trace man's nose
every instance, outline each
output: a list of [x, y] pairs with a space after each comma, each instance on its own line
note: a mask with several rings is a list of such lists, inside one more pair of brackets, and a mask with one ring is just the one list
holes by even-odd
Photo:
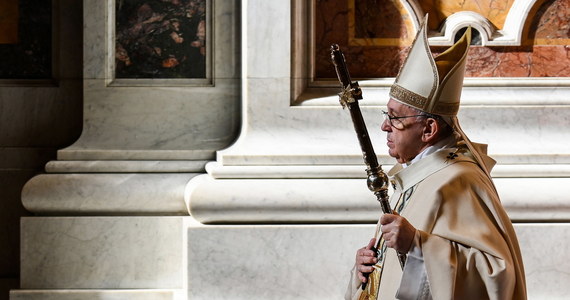
[[382, 131], [388, 132], [391, 131], [392, 128], [389, 123], [388, 119], [384, 119], [382, 123], [381, 122], [381, 127], [380, 127]]

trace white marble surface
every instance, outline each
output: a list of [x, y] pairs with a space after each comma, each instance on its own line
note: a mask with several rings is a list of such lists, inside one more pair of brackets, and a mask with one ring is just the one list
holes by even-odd
[[[325, 172], [324, 177], [302, 178], [281, 176], [281, 178], [254, 176], [241, 178], [215, 179], [208, 174], [201, 175], [192, 179], [185, 189], [185, 201], [190, 214], [202, 223], [363, 223], [375, 223], [381, 211], [376, 198], [368, 189], [364, 178], [356, 179], [328, 177]], [[540, 222], [565, 221], [570, 219], [570, 202], [566, 199], [570, 191], [570, 178], [551, 178], [494, 178], [503, 205], [512, 220]], [[342, 171], [342, 166], [337, 167]]]
[[147, 160], [104, 160], [78, 161], [59, 160], [48, 162], [45, 167], [46, 172], [51, 173], [203, 173], [205, 170], [205, 166], [208, 161], [198, 160], [159, 160], [155, 161]]
[[[250, 120], [252, 126], [240, 138], [239, 142], [227, 149], [218, 152], [218, 161], [224, 165], [249, 165], [362, 164], [361, 154], [348, 112], [338, 107], [318, 107], [308, 106], [279, 109], [272, 105], [272, 109], [264, 114], [252, 112]], [[570, 112], [568, 108], [553, 105], [537, 108], [532, 106], [516, 107], [466, 107], [461, 109], [459, 118], [463, 128], [472, 141], [489, 144], [489, 154], [501, 164], [570, 164], [570, 150], [563, 141], [570, 139], [570, 132], [560, 129], [570, 127], [570, 120], [566, 117]], [[394, 160], [388, 157], [384, 134], [380, 129], [380, 107], [361, 107], [376, 152], [380, 157], [382, 163], [394, 164]]]
[[180, 289], [185, 287], [185, 251], [187, 242], [185, 238], [186, 219], [182, 217], [25, 217], [21, 223], [21, 289]]
[[113, 21], [114, 1], [84, 1], [84, 59], [84, 122], [81, 137], [70, 147], [60, 150], [58, 158], [66, 160], [102, 160], [107, 159], [122, 160], [137, 159], [160, 160], [164, 159], [209, 160], [214, 159], [214, 152], [229, 145], [235, 138], [239, 129], [239, 53], [237, 35], [238, 31], [237, 10], [234, 2], [212, 0], [212, 34], [213, 76], [211, 84], [193, 86], [172, 84], [163, 80], [151, 81], [146, 87], [135, 82], [130, 86], [112, 86], [114, 77], [111, 66], [114, 62], [114, 38]]
[[[271, 179], [282, 179], [289, 178], [296, 179], [319, 178], [323, 179], [328, 178], [366, 179], [366, 175], [364, 162], [358, 165], [240, 165], [242, 166], [233, 165], [225, 166], [216, 161], [206, 163], [205, 171], [213, 178], [218, 179]], [[515, 177], [532, 178], [542, 178], [565, 177], [570, 173], [570, 164], [558, 163], [560, 164], [500, 164], [495, 166], [492, 170], [491, 175], [495, 178], [511, 178]], [[389, 164], [385, 164], [381, 166], [384, 171], [388, 171], [393, 165]]]
[[[342, 299], [356, 250], [366, 244], [374, 230], [374, 225], [210, 225], [202, 225], [193, 221], [191, 217], [185, 217], [183, 222], [180, 218], [29, 218], [23, 220], [23, 229], [34, 229], [34, 235], [22, 237], [24, 247], [22, 289], [12, 291], [11, 300], [63, 299], [249, 299]], [[529, 299], [564, 299], [570, 292], [570, 287], [565, 284], [570, 279], [566, 271], [570, 266], [567, 256], [570, 225], [561, 223], [539, 224], [515, 224], [523, 255]], [[45, 249], [56, 250], [64, 247], [72, 252], [46, 252]], [[187, 296], [179, 291], [182, 286], [187, 290]], [[84, 288], [83, 284], [89, 284], [88, 290], [76, 290]], [[133, 288], [143, 288], [136, 291], [127, 290]], [[181, 243], [186, 243], [187, 248], [182, 247]], [[152, 290], [153, 288], [174, 290]], [[187, 239], [181, 239], [187, 233]]]
[[525, 270], [527, 285], [528, 299], [533, 300], [558, 300], [567, 299], [570, 294], [570, 274], [568, 271], [570, 268], [570, 261], [567, 256], [570, 251], [570, 224], [566, 223], [541, 224], [535, 223], [528, 224], [516, 224], [515, 227], [518, 237], [525, 266]]
[[70, 160], [74, 161], [81, 160], [89, 161], [108, 160], [115, 160], [119, 161], [132, 160], [147, 160], [151, 161], [164, 160], [212, 160], [215, 156], [213, 149], [177, 150], [158, 150], [154, 149], [140, 150], [133, 149], [127, 150], [123, 149], [121, 150], [98, 147], [96, 148], [89, 148], [77, 149], [65, 148], [58, 151], [57, 156], [58, 160]]
[[203, 223], [308, 223], [334, 223], [375, 222], [381, 211], [375, 196], [367, 189], [365, 180], [336, 179], [243, 179], [213, 180], [207, 175], [200, 175], [187, 186], [185, 198], [190, 214], [199, 221]]
[[38, 214], [59, 215], [178, 215], [187, 215], [187, 210], [184, 203], [184, 191], [186, 183], [198, 173], [156, 173], [74, 174], [69, 174], [44, 174], [36, 176], [27, 182], [22, 191], [22, 204], [30, 211]]
[[214, 226], [192, 227], [188, 229], [189, 240], [201, 241], [189, 244], [188, 256], [189, 262], [189, 299], [242, 299], [246, 300], [263, 299], [343, 299], [344, 291], [348, 281], [349, 271], [353, 263], [354, 250], [362, 246], [373, 230], [373, 226], [365, 225], [314, 226], [294, 225], [282, 226]]
[[[489, 78], [469, 77], [464, 79], [464, 84], [461, 97], [461, 107], [468, 107], [484, 106], [489, 107], [501, 107], [505, 105], [531, 106], [536, 105], [568, 105], [570, 101], [567, 96], [570, 91], [570, 79], [562, 77], [495, 77]], [[294, 105], [303, 106], [330, 106], [334, 107], [339, 105], [338, 99], [339, 85], [338, 81], [315, 81], [304, 89]], [[360, 79], [357, 80], [363, 92], [364, 99], [360, 101], [360, 106], [384, 106], [389, 96], [389, 90], [395, 78]]]
[[10, 292], [10, 300], [181, 300], [184, 299], [176, 296], [183, 292], [175, 290], [148, 290], [141, 289], [137, 290], [14, 290]]
[[[281, 78], [286, 82], [290, 78], [291, 60], [290, 55], [283, 55], [284, 53], [289, 54], [291, 49], [289, 41], [291, 34], [291, 1], [278, 1], [248, 0], [243, 2], [242, 7], [242, 43], [246, 48], [245, 57], [242, 56], [244, 68], [242, 71], [246, 75], [243, 79], [252, 80], [266, 78]], [[254, 94], [259, 94], [263, 93], [262, 88]], [[265, 102], [273, 102], [268, 97]]]
[[[373, 233], [375, 225], [290, 225], [268, 226], [192, 226], [188, 229], [189, 239], [200, 243], [190, 243], [188, 251], [189, 267], [189, 299], [343, 299], [356, 249], [365, 245]], [[515, 226], [521, 245], [526, 274], [529, 299], [535, 300], [548, 299], [565, 299], [570, 292], [568, 269], [570, 264], [568, 259], [570, 224], [516, 224]]]

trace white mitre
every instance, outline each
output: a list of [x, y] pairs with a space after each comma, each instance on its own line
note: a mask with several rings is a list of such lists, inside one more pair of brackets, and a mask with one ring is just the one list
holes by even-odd
[[441, 54], [434, 58], [429, 47], [427, 35], [427, 14], [417, 34], [407, 57], [390, 91], [390, 96], [397, 101], [428, 113], [444, 116], [455, 116], [458, 111], [465, 70], [466, 58], [471, 38], [471, 28], [469, 27], [458, 42]]
[[486, 145], [472, 143], [460, 127], [457, 116], [459, 110], [461, 93], [463, 84], [467, 54], [471, 40], [471, 27], [468, 27], [464, 34], [455, 44], [439, 55], [434, 58], [429, 47], [427, 35], [427, 23], [428, 15], [426, 15], [417, 34], [406, 59], [389, 93], [391, 98], [401, 103], [412, 107], [424, 112], [441, 116], [463, 139], [474, 157], [484, 171], [490, 178], [490, 171], [495, 162], [486, 155], [480, 154], [486, 152]]

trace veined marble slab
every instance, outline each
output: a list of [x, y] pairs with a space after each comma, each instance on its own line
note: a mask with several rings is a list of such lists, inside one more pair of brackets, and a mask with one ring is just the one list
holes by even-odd
[[[242, 299], [246, 300], [265, 299], [340, 299], [344, 299], [344, 294], [349, 278], [349, 272], [353, 264], [356, 250], [366, 245], [374, 231], [375, 225], [311, 225], [237, 226], [219, 225], [217, 226], [192, 226], [188, 228], [189, 240], [200, 242], [189, 244], [188, 254], [189, 264], [188, 292], [189, 299]], [[527, 282], [528, 299], [537, 300], [566, 299], [570, 291], [570, 276], [567, 271], [570, 267], [570, 262], [567, 258], [567, 254], [570, 249], [570, 224], [559, 223], [543, 224], [529, 223], [515, 225], [522, 252]]]
[[[202, 223], [236, 223], [240, 224], [255, 223], [375, 223], [381, 211], [375, 196], [368, 190], [365, 179], [341, 178], [269, 178], [214, 179], [208, 173], [193, 178], [186, 187], [185, 200], [190, 214]], [[503, 205], [513, 221], [540, 222], [565, 221], [570, 219], [570, 203], [566, 200], [569, 193], [570, 177], [536, 178], [508, 178], [502, 177], [494, 179]]]
[[189, 219], [182, 217], [26, 217], [21, 220], [21, 289], [181, 289], [185, 287], [186, 265], [185, 251], [187, 244], [185, 229]]
[[36, 176], [26, 183], [22, 191], [22, 203], [30, 212], [51, 215], [188, 215], [187, 209], [184, 204], [184, 190], [186, 183], [199, 173], [105, 173], [93, 174], [81, 173], [77, 174], [69, 173], [65, 174], [44, 174]]
[[45, 168], [47, 173], [201, 173], [205, 172], [205, 166], [208, 161], [202, 160], [122, 160], [101, 160], [79, 161], [69, 161], [51, 161], [46, 164]]
[[173, 290], [151, 290], [140, 289], [138, 290], [12, 290], [10, 293], [10, 300], [180, 300], [185, 299], [179, 296], [185, 291]]
[[189, 299], [230, 299], [234, 300], [277, 299], [344, 299], [344, 289], [346, 288], [356, 249], [367, 243], [374, 229], [374, 225], [295, 225], [253, 226], [211, 226], [189, 227], [188, 232], [189, 240], [200, 242], [189, 244], [188, 255], [189, 264], [188, 293]]

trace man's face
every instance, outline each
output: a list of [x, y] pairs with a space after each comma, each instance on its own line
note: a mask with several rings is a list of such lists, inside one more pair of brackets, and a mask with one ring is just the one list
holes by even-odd
[[[424, 130], [425, 118], [409, 117], [411, 118], [398, 119], [404, 124], [404, 128], [400, 130], [393, 127], [390, 124], [386, 119], [381, 125], [381, 129], [387, 133], [387, 145], [389, 148], [389, 155], [395, 158], [400, 163], [406, 163], [410, 161], [428, 146], [422, 140], [422, 134]], [[410, 107], [394, 100], [390, 99], [387, 105], [388, 115], [392, 117], [412, 116], [418, 114], [418, 112]]]

